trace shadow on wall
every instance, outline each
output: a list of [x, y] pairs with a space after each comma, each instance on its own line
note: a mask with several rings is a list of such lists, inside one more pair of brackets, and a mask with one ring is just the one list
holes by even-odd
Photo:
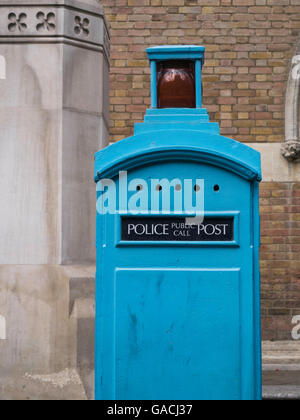
[[71, 317], [76, 319], [77, 341], [77, 348], [76, 357], [77, 359], [76, 366], [83, 385], [88, 399], [94, 399], [94, 395], [95, 345], [95, 278], [72, 278], [70, 281], [70, 299], [69, 308]]

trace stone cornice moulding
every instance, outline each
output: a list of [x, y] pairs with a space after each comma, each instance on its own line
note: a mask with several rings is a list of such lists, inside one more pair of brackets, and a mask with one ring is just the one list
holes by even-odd
[[285, 142], [282, 147], [282, 154], [287, 160], [291, 162], [295, 162], [299, 161], [300, 157], [300, 142], [299, 119], [299, 106], [300, 84], [300, 55], [295, 55], [292, 60], [292, 64], [289, 76], [286, 93], [285, 116]]
[[75, 0], [41, 0], [37, 1], [23, 0], [16, 0], [12, 1], [2, 0], [0, 4], [0, 43], [63, 43], [103, 52], [109, 61], [110, 49], [110, 40], [108, 26], [101, 6], [95, 6], [89, 3], [85, 3]]

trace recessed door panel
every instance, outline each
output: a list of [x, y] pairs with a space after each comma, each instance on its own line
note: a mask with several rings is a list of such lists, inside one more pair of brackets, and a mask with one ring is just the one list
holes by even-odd
[[227, 399], [232, 400], [241, 398], [240, 287], [240, 269], [213, 270], [199, 269], [127, 269], [115, 270], [115, 323], [114, 327], [115, 357], [115, 398], [122, 400], [130, 399], [187, 400], [195, 399], [210, 400]]

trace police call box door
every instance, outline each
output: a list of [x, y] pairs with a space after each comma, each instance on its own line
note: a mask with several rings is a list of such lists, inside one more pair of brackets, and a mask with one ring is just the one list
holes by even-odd
[[[152, 66], [154, 103], [145, 118], [145, 123], [135, 125], [135, 135], [98, 153], [96, 157], [97, 210], [96, 386], [96, 399], [137, 400], [237, 400], [261, 398], [259, 278], [258, 260], [259, 238], [258, 191], [260, 177], [260, 157], [257, 152], [237, 142], [219, 135], [217, 124], [209, 123], [206, 111], [200, 106], [193, 108], [165, 108], [157, 106], [160, 100], [158, 69], [161, 62], [160, 76], [165, 77], [173, 63], [169, 62], [177, 59], [173, 81], [187, 68], [187, 62], [194, 63], [196, 97], [199, 92], [204, 51], [204, 47], [157, 47], [148, 50]], [[172, 101], [168, 95], [168, 88], [162, 84], [161, 95]], [[204, 218], [198, 212], [197, 203], [203, 203]]]

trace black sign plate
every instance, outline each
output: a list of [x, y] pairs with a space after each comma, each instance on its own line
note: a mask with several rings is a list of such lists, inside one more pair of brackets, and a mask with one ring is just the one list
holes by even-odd
[[225, 242], [234, 240], [234, 217], [206, 217], [201, 224], [187, 223], [186, 217], [122, 217], [122, 241], [154, 241], [158, 242], [165, 241], [173, 241], [212, 242]]

